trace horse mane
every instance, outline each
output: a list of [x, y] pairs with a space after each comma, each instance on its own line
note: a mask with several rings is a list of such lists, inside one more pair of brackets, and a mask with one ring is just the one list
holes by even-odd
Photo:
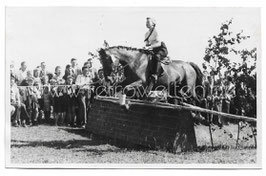
[[136, 51], [146, 54], [152, 54], [152, 51], [144, 49], [132, 47], [124, 46], [118, 45], [120, 46], [113, 46], [105, 49], [125, 49], [131, 51]]

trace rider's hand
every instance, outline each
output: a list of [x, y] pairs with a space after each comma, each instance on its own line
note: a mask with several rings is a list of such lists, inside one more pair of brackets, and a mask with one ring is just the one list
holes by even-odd
[[152, 50], [152, 47], [148, 46], [145, 46], [144, 49], [148, 50]]

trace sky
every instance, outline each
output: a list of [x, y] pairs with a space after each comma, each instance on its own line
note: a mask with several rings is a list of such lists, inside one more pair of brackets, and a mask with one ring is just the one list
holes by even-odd
[[[231, 30], [236, 33], [243, 30], [245, 35], [251, 36], [251, 38], [243, 42], [241, 47], [249, 49], [260, 46], [260, 14], [258, 8], [169, 8], [161, 8], [121, 7], [117, 8], [111, 7], [26, 7], [7, 7], [6, 12], [6, 63], [15, 62], [15, 66], [18, 70], [22, 61], [26, 61], [29, 69], [33, 69], [43, 61], [47, 64], [48, 70], [53, 71], [57, 65], [65, 68], [66, 64], [70, 64], [70, 59], [74, 57], [78, 59], [80, 68], [89, 57], [88, 52], [94, 52], [103, 46], [103, 41], [106, 40], [110, 46], [121, 45], [140, 48], [144, 46], [144, 35], [147, 31], [146, 24], [146, 17], [151, 17], [156, 19], [157, 25], [157, 31], [161, 40], [165, 42], [168, 48], [170, 57], [174, 60], [192, 61], [201, 66], [203, 60], [205, 49], [211, 36], [219, 34], [219, 29], [222, 23], [233, 18], [233, 23], [231, 26]], [[101, 67], [99, 61], [94, 60], [93, 65], [97, 68]]]

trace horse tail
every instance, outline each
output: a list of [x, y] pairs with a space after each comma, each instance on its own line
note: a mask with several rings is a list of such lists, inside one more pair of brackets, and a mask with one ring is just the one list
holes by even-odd
[[189, 62], [189, 64], [193, 67], [196, 72], [197, 76], [196, 83], [196, 85], [202, 85], [203, 79], [203, 74], [199, 67], [194, 63], [193, 62]]
[[203, 91], [202, 89], [197, 87], [198, 86], [202, 86], [203, 80], [203, 74], [199, 67], [194, 63], [193, 62], [189, 62], [189, 63], [193, 68], [195, 71], [197, 75], [196, 82], [197, 94], [198, 92], [201, 96], [203, 95]]

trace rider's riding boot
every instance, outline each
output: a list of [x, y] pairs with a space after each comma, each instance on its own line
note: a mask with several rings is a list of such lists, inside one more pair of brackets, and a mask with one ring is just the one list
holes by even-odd
[[154, 63], [153, 72], [152, 72], [153, 74], [151, 76], [149, 85], [148, 90], [149, 93], [151, 91], [153, 87], [156, 83], [158, 79], [158, 75], [160, 67], [160, 65], [158, 59], [154, 59]]
[[158, 79], [158, 76], [160, 68], [160, 64], [158, 58], [155, 58], [154, 61], [154, 70], [152, 76], [151, 74], [152, 80], [153, 78], [155, 83], [156, 83]]

